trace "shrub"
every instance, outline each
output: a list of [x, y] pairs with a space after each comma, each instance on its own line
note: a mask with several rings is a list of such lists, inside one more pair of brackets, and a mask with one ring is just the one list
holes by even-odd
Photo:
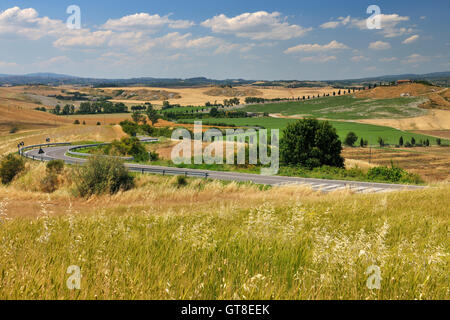
[[85, 197], [107, 193], [112, 194], [116, 193], [121, 190], [124, 191], [131, 189], [134, 185], [134, 178], [130, 174], [120, 159], [98, 156], [94, 156], [89, 158], [86, 164], [75, 169], [74, 180], [76, 187], [76, 191], [80, 196]]
[[0, 163], [0, 178], [2, 183], [4, 184], [8, 184], [13, 180], [15, 176], [24, 170], [25, 168], [24, 160], [19, 156], [12, 154], [10, 154], [5, 157], [4, 157]]
[[58, 188], [59, 187], [59, 183], [58, 178], [56, 174], [52, 172], [52, 173], [47, 174], [41, 181], [40, 185], [41, 189], [41, 191], [47, 193], [51, 193], [55, 192]]
[[349, 132], [346, 137], [344, 143], [348, 146], [353, 147], [355, 143], [358, 139], [357, 135], [353, 132]]
[[179, 188], [187, 185], [188, 183], [187, 184], [187, 179], [183, 176], [182, 175], [178, 175], [176, 178], [176, 184], [178, 188], [179, 186]]
[[381, 166], [372, 168], [368, 171], [367, 175], [368, 179], [373, 180], [393, 182], [412, 183], [418, 184], [423, 182], [419, 175], [410, 173], [405, 170], [393, 165], [391, 167]]
[[323, 165], [327, 165], [337, 167], [344, 167], [344, 160], [341, 155], [342, 149], [342, 145], [337, 134], [336, 129], [331, 126], [328, 121], [320, 122], [315, 119], [304, 119], [290, 123], [284, 131], [280, 144], [280, 153], [282, 162], [287, 165], [302, 165], [310, 168], [314, 168]]
[[80, 123], [80, 121], [79, 120], [75, 120], [74, 123], [75, 125], [79, 125]]
[[62, 160], [50, 160], [46, 165], [47, 173], [49, 174], [53, 173], [56, 174], [60, 174], [64, 168], [64, 161]]
[[99, 126], [102, 124], [99, 122], [97, 122], [96, 125]]
[[137, 133], [139, 129], [139, 125], [138, 124], [128, 120], [126, 120], [121, 122], [120, 121], [120, 126], [121, 126], [123, 131], [129, 135], [132, 136], [136, 136]]
[[159, 154], [155, 151], [153, 151], [149, 153], [149, 160], [151, 161], [155, 161], [159, 160]]
[[439, 138], [437, 138], [436, 141], [437, 145], [440, 146], [442, 145], [442, 140]]
[[140, 142], [138, 138], [134, 137], [124, 137], [119, 141], [115, 140], [109, 145], [105, 148], [105, 152], [110, 155], [129, 156], [133, 156], [135, 160], [141, 162], [149, 160], [149, 155], [146, 150], [144, 145]]
[[17, 126], [13, 126], [10, 130], [9, 133], [12, 134], [16, 133], [19, 129]]

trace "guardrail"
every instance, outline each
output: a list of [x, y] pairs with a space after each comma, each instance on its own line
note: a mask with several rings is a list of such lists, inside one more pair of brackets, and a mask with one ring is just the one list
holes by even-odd
[[[157, 168], [150, 168], [135, 166], [131, 164], [126, 164], [126, 166], [130, 171], [134, 172], [159, 174], [166, 175], [183, 175], [186, 177], [201, 177], [206, 179], [210, 177], [208, 172], [194, 171], [179, 169]], [[27, 146], [19, 149], [19, 154], [24, 157], [34, 160], [39, 161], [50, 161], [55, 159], [44, 155], [35, 156], [24, 153], [29, 150], [43, 147], [60, 146], [64, 146], [71, 145], [71, 143], [50, 143], [48, 144], [43, 144]], [[85, 161], [84, 159], [75, 159], [77, 160], [64, 159], [64, 162], [72, 165], [79, 164]], [[78, 149], [88, 147], [88, 145], [84, 145], [86, 146], [77, 146], [69, 149]], [[146, 141], [153, 142], [158, 140], [153, 138], [152, 138]], [[106, 144], [89, 145], [89, 146], [93, 146], [104, 145]]]
[[[67, 153], [71, 155], [78, 156], [89, 157], [93, 155], [88, 153], [83, 153], [71, 151], [74, 150], [88, 148], [102, 146], [108, 145], [111, 143], [101, 143], [99, 144], [95, 144], [79, 146], [75, 146], [71, 148], [69, 148]], [[133, 161], [134, 159], [134, 157], [116, 157], [126, 161]]]

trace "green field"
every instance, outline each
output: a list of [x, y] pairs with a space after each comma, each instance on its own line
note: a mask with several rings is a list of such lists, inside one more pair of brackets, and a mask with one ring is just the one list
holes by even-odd
[[[382, 137], [385, 142], [389, 144], [397, 144], [400, 137], [403, 137], [405, 142], [410, 141], [413, 136], [417, 141], [429, 139], [432, 145], [436, 145], [436, 138], [424, 135], [407, 132], [388, 127], [357, 123], [353, 122], [335, 121], [329, 121], [336, 129], [342, 141], [349, 132], [354, 132], [359, 138], [363, 138], [368, 141], [370, 145], [376, 145], [377, 143], [378, 137]], [[294, 119], [272, 118], [215, 118], [211, 119], [204, 119], [202, 123], [206, 125], [208, 124], [217, 125], [218, 123], [232, 125], [240, 126], [263, 127], [267, 129], [284, 129], [288, 123], [298, 121]], [[188, 120], [185, 122], [193, 123], [195, 120]], [[448, 143], [449, 141], [442, 140], [443, 142]]]
[[426, 110], [417, 107], [426, 100], [419, 98], [371, 99], [365, 99], [357, 98], [350, 96], [331, 97], [302, 101], [251, 105], [244, 108], [243, 111], [254, 112], [280, 113], [284, 115], [297, 115], [331, 119], [355, 119], [378, 118], [400, 118], [420, 116], [426, 113]]

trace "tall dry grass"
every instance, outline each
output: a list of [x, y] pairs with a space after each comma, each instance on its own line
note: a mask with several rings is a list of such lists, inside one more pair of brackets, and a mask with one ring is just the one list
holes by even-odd
[[[188, 180], [189, 185], [180, 188], [172, 177], [145, 176], [137, 179], [137, 189], [110, 196], [98, 196], [81, 201], [70, 194], [68, 185], [51, 195], [29, 191], [21, 191], [21, 185], [0, 188], [0, 298], [5, 299], [449, 299], [448, 261], [449, 253], [448, 230], [449, 184], [421, 191], [366, 195], [355, 195], [345, 192], [322, 196], [306, 188], [288, 187], [263, 190], [254, 186], [195, 180]], [[36, 216], [16, 217], [12, 203], [21, 197], [32, 197]], [[82, 275], [81, 290], [70, 291], [66, 286], [67, 268], [72, 265], [80, 266]], [[381, 267], [381, 290], [368, 290], [366, 270], [373, 265]]]

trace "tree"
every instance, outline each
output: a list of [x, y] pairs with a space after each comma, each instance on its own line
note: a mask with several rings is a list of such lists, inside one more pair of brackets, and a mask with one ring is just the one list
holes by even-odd
[[60, 114], [61, 110], [61, 109], [60, 105], [56, 105], [54, 109], [54, 113], [58, 115]]
[[436, 141], [437, 145], [440, 146], [441, 146], [442, 142], [440, 138], [437, 138]]
[[353, 132], [349, 132], [346, 137], [344, 142], [345, 144], [346, 145], [352, 147], [354, 146], [354, 144], [358, 139], [357, 135]]
[[414, 146], [415, 146], [416, 142], [415, 138], [413, 136], [411, 139], [411, 145]]
[[400, 137], [399, 142], [399, 146], [403, 146], [404, 144], [404, 142], [403, 137]]
[[326, 165], [344, 168], [344, 160], [341, 155], [342, 149], [342, 145], [335, 128], [331, 126], [328, 121], [320, 122], [315, 119], [303, 119], [292, 123], [290, 123], [284, 131], [280, 144], [280, 149], [281, 159], [284, 164], [291, 165], [301, 165], [310, 168]]
[[152, 125], [152, 126], [157, 123], [160, 117], [157, 111], [150, 105], [147, 108], [146, 113], [148, 118]]
[[361, 148], [365, 147], [365, 142], [363, 138], [361, 138], [360, 143], [360, 147], [363, 147]]
[[9, 184], [14, 178], [14, 177], [25, 169], [25, 164], [23, 159], [19, 156], [13, 154], [9, 154], [5, 158], [4, 157], [0, 163], [0, 179], [3, 184]]
[[214, 108], [211, 108], [210, 113], [209, 113], [211, 117], [217, 117], [217, 116], [219, 113], [217, 108], [216, 107], [212, 107]]
[[378, 142], [380, 146], [380, 147], [384, 147], [385, 143], [382, 137], [380, 137], [378, 138]]
[[146, 123], [146, 119], [144, 115], [142, 113], [135, 111], [134, 113], [133, 111], [132, 117], [133, 121], [138, 124], [142, 122], [144, 124]]

